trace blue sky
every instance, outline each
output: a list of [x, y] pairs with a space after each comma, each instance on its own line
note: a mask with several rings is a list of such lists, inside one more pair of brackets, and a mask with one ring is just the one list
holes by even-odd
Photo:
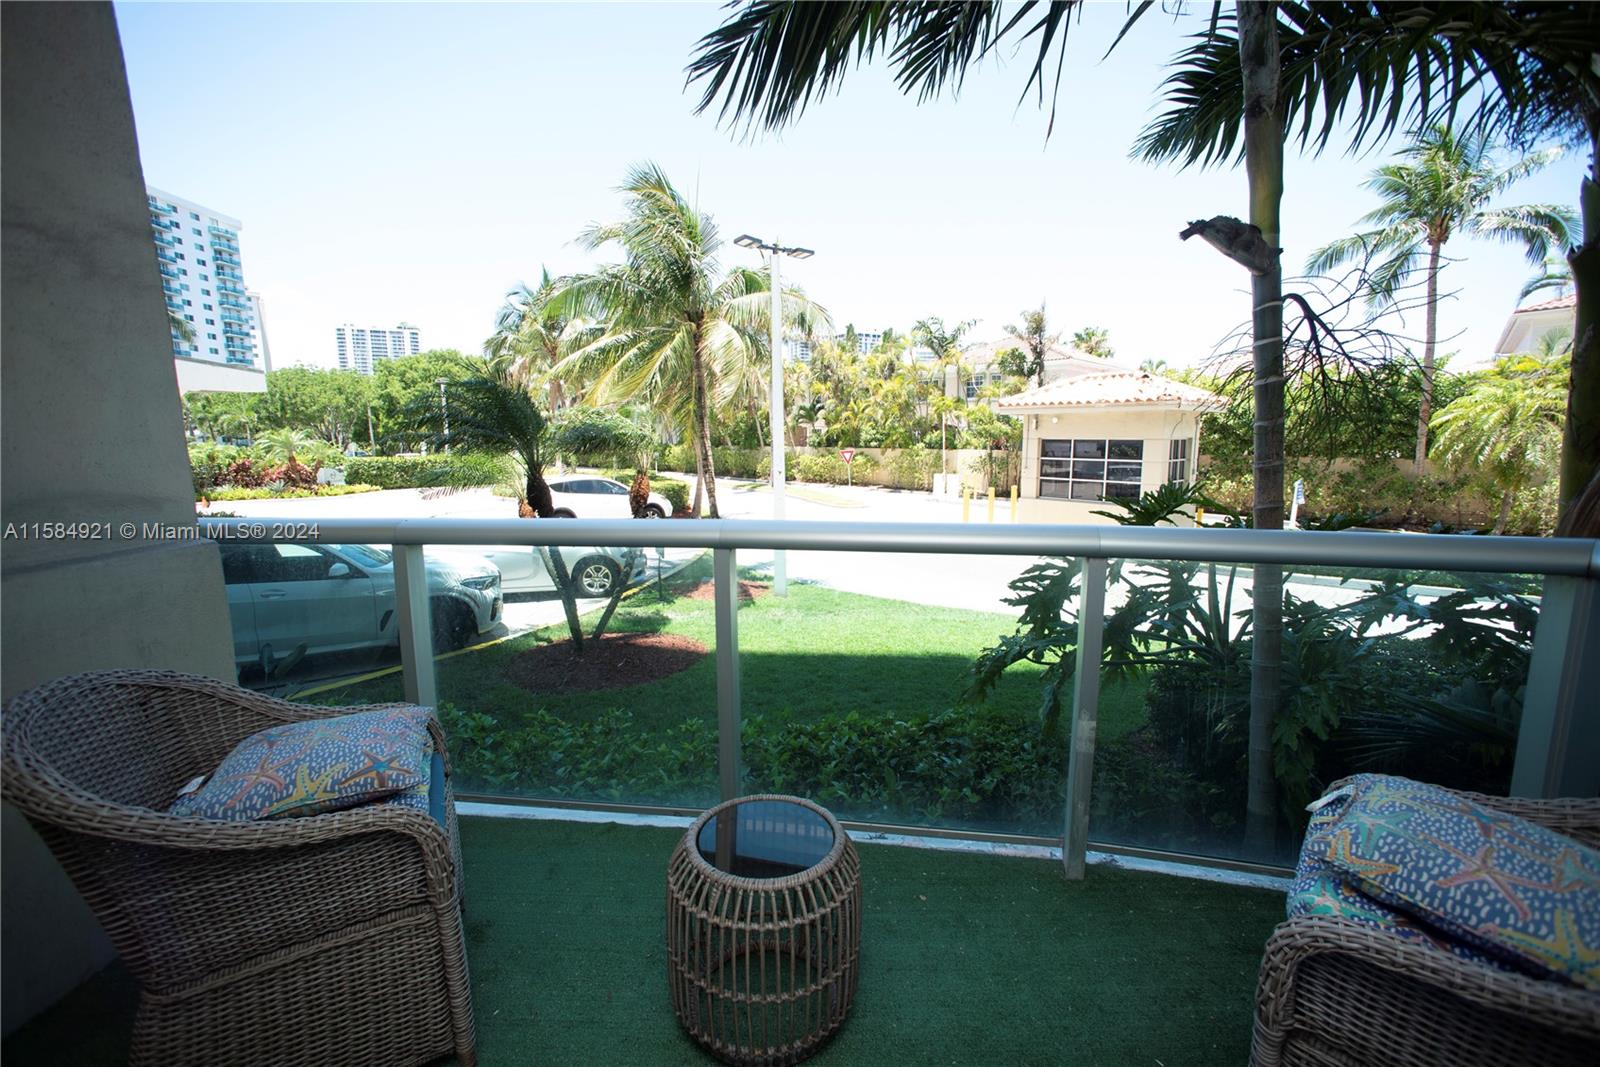
[[[1045, 300], [1054, 328], [1107, 327], [1120, 360], [1194, 364], [1248, 316], [1247, 275], [1204, 245], [1175, 236], [1189, 219], [1247, 212], [1242, 171], [1157, 168], [1128, 160], [1127, 151], [1156, 108], [1163, 66], [1199, 20], [1149, 16], [1109, 59], [1099, 59], [1122, 20], [1121, 3], [1091, 9], [1073, 33], [1054, 136], [1033, 101], [1017, 106], [1027, 67], [1021, 56], [971, 72], [961, 96], [918, 106], [895, 90], [884, 67], [861, 69], [786, 132], [744, 140], [694, 111], [682, 72], [697, 39], [723, 18], [713, 4], [394, 5], [121, 4], [117, 8], [147, 182], [239, 218], [246, 284], [262, 293], [275, 365], [333, 365], [335, 324], [418, 324], [426, 347], [478, 348], [509, 285], [596, 262], [572, 240], [586, 224], [618, 215], [617, 185], [631, 164], [652, 160], [717, 220], [729, 243], [723, 263], [755, 262], [730, 239], [744, 231], [816, 248], [817, 257], [787, 269], [843, 325], [905, 327], [921, 316], [979, 320], [973, 338], [996, 338], [1021, 310]], [[1346, 233], [1373, 202], [1361, 183], [1383, 152], [1352, 158], [1336, 151], [1315, 159], [1289, 155], [1283, 216], [1286, 267], [1296, 270], [1313, 247]], [[1529, 269], [1517, 249], [1459, 239], [1444, 285], [1460, 295], [1441, 309], [1441, 332], [1466, 363], [1490, 352]], [[1511, 202], [1575, 203], [1582, 160], [1571, 155], [1511, 191]]]

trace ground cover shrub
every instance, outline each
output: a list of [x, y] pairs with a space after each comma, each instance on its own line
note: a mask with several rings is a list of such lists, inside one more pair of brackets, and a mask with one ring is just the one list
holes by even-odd
[[338, 496], [377, 491], [381, 488], [373, 485], [355, 484], [339, 485], [318, 485], [307, 487], [277, 489], [267, 486], [250, 488], [234, 486], [217, 487], [196, 496], [212, 501], [231, 501], [269, 499], [289, 499]]
[[462, 486], [492, 486], [508, 480], [511, 474], [507, 459], [474, 454], [466, 455], [433, 454], [424, 456], [350, 457], [343, 462], [346, 481], [374, 485], [383, 489], [420, 488], [445, 485]]
[[[781, 714], [751, 716], [744, 721], [742, 738], [750, 792], [773, 791], [807, 796], [855, 818], [1036, 827], [1058, 823], [1062, 811], [1065, 759], [1064, 742], [1045, 742], [1034, 725], [1013, 716], [952, 711], [910, 717], [886, 717], [852, 710], [802, 722]], [[589, 720], [570, 721], [541, 708], [511, 723], [484, 712], [463, 712], [448, 702], [440, 707], [456, 770], [468, 788], [531, 789], [553, 796], [612, 800], [667, 799], [709, 804], [716, 793], [717, 730], [709, 719], [687, 719], [665, 728], [640, 723], [632, 712], [618, 707]]]

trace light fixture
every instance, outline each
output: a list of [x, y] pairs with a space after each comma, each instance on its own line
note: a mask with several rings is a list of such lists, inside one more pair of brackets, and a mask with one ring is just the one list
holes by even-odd
[[734, 244], [740, 247], [747, 248], [759, 248], [765, 243], [761, 239], [749, 234], [743, 234], [735, 239]]
[[813, 250], [806, 248], [792, 248], [783, 250], [793, 258], [804, 260], [810, 258], [815, 254]]

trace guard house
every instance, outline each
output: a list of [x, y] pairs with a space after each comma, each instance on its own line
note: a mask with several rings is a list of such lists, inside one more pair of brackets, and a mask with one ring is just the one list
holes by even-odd
[[1022, 521], [1066, 523], [1110, 523], [1091, 512], [1107, 509], [1106, 499], [1133, 499], [1170, 481], [1188, 484], [1196, 474], [1201, 414], [1221, 401], [1208, 391], [1161, 376], [1099, 362], [1089, 373], [1075, 373], [994, 402], [996, 411], [1021, 418], [1024, 426], [1019, 512]]

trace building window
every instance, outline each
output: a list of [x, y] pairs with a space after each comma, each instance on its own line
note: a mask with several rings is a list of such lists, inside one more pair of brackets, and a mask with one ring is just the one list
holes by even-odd
[[178, 260], [185, 260], [186, 258], [185, 253], [175, 253], [175, 258]]
[[207, 340], [216, 340], [218, 336], [214, 333], [207, 333]]
[[1168, 481], [1179, 485], [1186, 485], [1188, 481], [1188, 467], [1190, 443], [1189, 439], [1175, 439], [1170, 442]]
[[1088, 501], [1106, 499], [1137, 499], [1141, 493], [1143, 440], [1073, 439], [1075, 440], [1042, 440], [1039, 497]]
[[208, 296], [212, 295], [210, 290], [202, 288], [202, 295]]
[[208, 274], [201, 273], [201, 281], [209, 281], [210, 279]]
[[204, 310], [210, 311], [215, 309], [211, 303], [207, 303], [203, 305]]
[[189, 218], [192, 220], [198, 221], [199, 217], [197, 213], [193, 212], [189, 212]]
[[208, 266], [207, 261], [203, 259], [197, 259], [197, 266]]
[[208, 349], [210, 354], [218, 354], [218, 350], [215, 346]]
[[215, 326], [215, 320], [211, 318], [207, 318], [204, 322], [208, 325]]
[[199, 236], [202, 234], [202, 230], [198, 228], [192, 228], [192, 233], [197, 236]]
[[194, 315], [184, 315], [185, 320], [192, 323], [194, 320]]

